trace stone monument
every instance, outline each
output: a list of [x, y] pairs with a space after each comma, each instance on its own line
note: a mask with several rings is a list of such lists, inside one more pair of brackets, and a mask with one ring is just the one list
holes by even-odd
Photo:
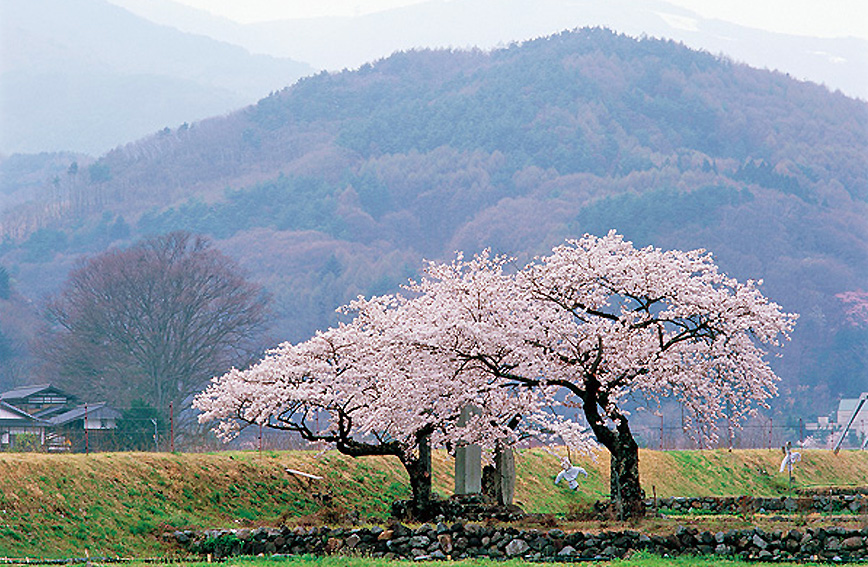
[[[481, 458], [482, 452], [480, 446], [475, 444], [467, 445], [462, 444], [456, 448], [455, 457], [455, 486], [454, 491], [455, 495], [476, 494], [481, 493]], [[470, 420], [472, 416], [478, 414], [478, 410], [471, 406], [465, 406], [462, 410], [459, 420], [459, 426], [463, 426]]]

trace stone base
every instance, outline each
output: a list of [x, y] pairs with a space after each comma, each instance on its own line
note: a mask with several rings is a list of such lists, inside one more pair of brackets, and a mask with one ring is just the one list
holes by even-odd
[[504, 506], [494, 504], [480, 494], [458, 494], [444, 500], [435, 500], [431, 502], [427, 510], [422, 514], [410, 512], [410, 501], [404, 500], [397, 501], [392, 504], [391, 515], [397, 520], [403, 520], [414, 519], [420, 521], [439, 519], [443, 521], [475, 521], [494, 520], [502, 522], [510, 522], [519, 520], [527, 516], [520, 507], [514, 505]]

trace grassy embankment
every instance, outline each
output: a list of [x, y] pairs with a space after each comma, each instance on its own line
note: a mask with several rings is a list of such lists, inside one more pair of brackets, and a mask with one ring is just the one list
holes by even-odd
[[[380, 458], [351, 459], [332, 452], [317, 457], [313, 452], [186, 454], [119, 453], [79, 455], [0, 454], [0, 556], [62, 557], [90, 555], [153, 555], [165, 552], [157, 536], [168, 529], [268, 525], [290, 522], [340, 523], [347, 511], [357, 510], [363, 523], [371, 517], [386, 518], [391, 500], [407, 497], [406, 477], [396, 460]], [[641, 452], [641, 470], [644, 486], [650, 496], [653, 486], [658, 496], [725, 495], [777, 495], [787, 492], [787, 475], [777, 473], [781, 454], [776, 451], [733, 451]], [[516, 499], [528, 512], [561, 513], [588, 505], [608, 493], [608, 457], [575, 459], [591, 473], [577, 493], [551, 483], [559, 468], [557, 458], [538, 449], [519, 452]], [[868, 453], [807, 451], [797, 469], [797, 486], [868, 485]], [[435, 452], [435, 490], [444, 497], [452, 493], [452, 460], [442, 452]], [[286, 466], [326, 477], [323, 481], [309, 480], [286, 473]], [[331, 505], [325, 506], [320, 495], [328, 495]]]

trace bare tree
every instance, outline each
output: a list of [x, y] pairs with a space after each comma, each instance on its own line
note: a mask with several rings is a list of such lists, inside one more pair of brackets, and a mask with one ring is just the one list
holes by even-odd
[[171, 401], [179, 410], [187, 397], [212, 376], [225, 371], [232, 365], [245, 365], [258, 353], [268, 300], [261, 287], [246, 280], [235, 262], [213, 247], [207, 239], [182, 231], [144, 240], [125, 250], [112, 250], [82, 261], [71, 273], [60, 294], [49, 302], [47, 312], [53, 328], [40, 340], [40, 351], [53, 369], [53, 379], [74, 391], [96, 395], [122, 405], [135, 398], [143, 398], [157, 408], [166, 408]]

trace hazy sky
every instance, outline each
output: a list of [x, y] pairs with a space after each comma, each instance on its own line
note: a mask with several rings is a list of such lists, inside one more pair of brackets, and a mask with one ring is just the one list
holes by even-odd
[[[868, 39], [868, 0], [667, 0], [690, 10], [704, 17], [721, 19], [742, 25], [777, 32], [822, 37], [835, 37], [854, 36]], [[185, 4], [244, 23], [287, 18], [301, 18], [321, 16], [347, 16], [360, 15], [422, 2], [426, 0], [175, 0]]]

